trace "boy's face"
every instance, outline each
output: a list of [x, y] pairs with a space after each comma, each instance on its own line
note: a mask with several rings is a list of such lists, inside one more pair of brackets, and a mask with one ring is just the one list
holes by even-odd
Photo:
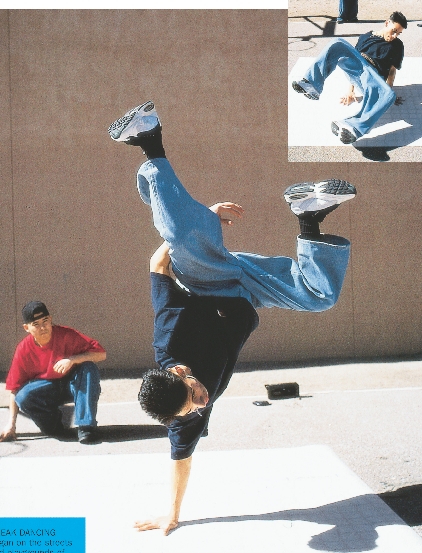
[[390, 20], [385, 21], [386, 29], [384, 33], [384, 37], [386, 41], [390, 41], [394, 40], [402, 33], [404, 29], [399, 23]]
[[205, 407], [209, 400], [208, 392], [204, 385], [194, 377], [191, 374], [191, 369], [184, 365], [177, 365], [167, 370], [179, 376], [183, 380], [188, 392], [188, 399], [180, 412], [175, 416], [185, 416]]
[[45, 345], [51, 340], [52, 334], [52, 319], [50, 315], [48, 316], [42, 317], [32, 322], [23, 325], [25, 331], [32, 335], [36, 343], [41, 346]]

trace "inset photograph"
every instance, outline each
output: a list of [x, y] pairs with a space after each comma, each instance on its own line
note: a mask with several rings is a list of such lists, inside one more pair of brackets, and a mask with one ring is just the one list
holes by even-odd
[[289, 161], [307, 162], [326, 161], [359, 162], [422, 161], [422, 37], [422, 22], [417, 2], [408, 0], [398, 6], [390, 2], [378, 3], [355, 0], [323, 1], [317, 4], [309, 0], [292, 0], [289, 4], [288, 33], [288, 70], [289, 74], [288, 111], [289, 130], [288, 135]]

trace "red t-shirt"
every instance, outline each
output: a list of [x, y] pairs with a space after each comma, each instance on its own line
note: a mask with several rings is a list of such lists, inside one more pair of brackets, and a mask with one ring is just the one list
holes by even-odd
[[6, 390], [16, 391], [29, 381], [35, 379], [54, 379], [61, 378], [65, 375], [53, 371], [53, 367], [57, 361], [82, 353], [91, 352], [105, 352], [104, 348], [96, 341], [69, 327], [57, 325], [53, 325], [52, 332], [52, 338], [48, 344], [42, 347], [38, 346], [35, 342], [33, 337], [29, 335], [20, 342], [16, 349], [6, 381]]

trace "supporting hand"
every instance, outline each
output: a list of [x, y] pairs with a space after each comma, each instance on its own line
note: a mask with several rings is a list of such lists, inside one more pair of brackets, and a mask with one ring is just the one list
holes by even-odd
[[8, 422], [0, 435], [0, 442], [5, 441], [12, 441], [16, 440], [16, 425], [17, 417], [19, 410], [19, 408], [15, 400], [15, 393], [13, 390], [10, 394], [9, 403], [9, 418]]
[[16, 435], [15, 426], [12, 426], [9, 424], [5, 426], [5, 427], [0, 435], [0, 442], [5, 441], [12, 441], [16, 440]]
[[155, 529], [161, 529], [166, 537], [171, 530], [175, 529], [178, 525], [178, 520], [173, 518], [169, 516], [162, 516], [155, 519], [143, 521], [136, 521], [133, 527], [140, 531], [145, 531]]
[[356, 101], [356, 96], [355, 89], [353, 85], [350, 85], [347, 94], [346, 94], [340, 98], [340, 103], [346, 106], [350, 105], [351, 104]]
[[357, 100], [354, 92], [352, 92], [340, 98], [340, 103], [346, 106], [350, 105]]
[[240, 205], [232, 202], [219, 202], [208, 208], [218, 215], [222, 224], [231, 225], [233, 224], [235, 219], [239, 219], [243, 217], [244, 209]]

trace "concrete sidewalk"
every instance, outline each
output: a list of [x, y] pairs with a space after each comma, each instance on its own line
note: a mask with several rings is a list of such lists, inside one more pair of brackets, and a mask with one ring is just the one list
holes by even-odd
[[[388, 3], [361, 3], [358, 23], [337, 24], [336, 20], [337, 14], [337, 4], [332, 2], [296, 2], [289, 3], [288, 44], [289, 51], [288, 60], [288, 70], [289, 74], [302, 58], [314, 58], [335, 37], [342, 37], [354, 45], [361, 34], [380, 28], [387, 17], [397, 6], [392, 7]], [[388, 140], [389, 144], [385, 145], [376, 141], [369, 144], [356, 145], [345, 148], [341, 145], [326, 145], [324, 141], [318, 146], [293, 145], [289, 147], [289, 161], [360, 162], [387, 161], [396, 161], [413, 162], [422, 160], [422, 147], [418, 145], [410, 145], [402, 140], [393, 138]], [[404, 5], [400, 4], [400, 9], [408, 18], [408, 27], [400, 37], [405, 45], [405, 54], [407, 58], [419, 57], [422, 50], [422, 28], [416, 25], [422, 21], [422, 13], [417, 2], [408, 1]], [[308, 133], [303, 116], [295, 126], [294, 132]], [[409, 128], [413, 126], [403, 109], [403, 126]], [[289, 116], [289, 127], [293, 124], [291, 116]], [[317, 108], [317, 103], [313, 102], [313, 110]], [[404, 106], [407, 98], [404, 94]], [[412, 101], [409, 96], [408, 103]]]

